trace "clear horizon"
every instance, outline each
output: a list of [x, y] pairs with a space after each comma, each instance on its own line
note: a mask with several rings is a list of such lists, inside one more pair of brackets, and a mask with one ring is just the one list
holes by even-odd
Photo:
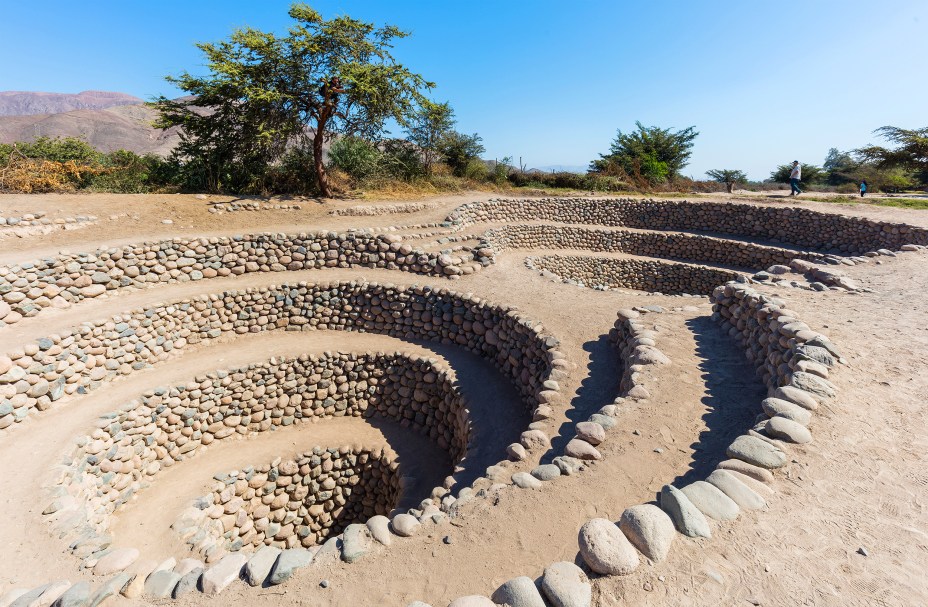
[[[583, 167], [607, 150], [618, 129], [629, 131], [637, 119], [646, 125], [679, 128], [695, 125], [699, 133], [685, 174], [701, 180], [709, 168], [743, 169], [751, 179], [764, 180], [776, 166], [793, 160], [820, 165], [831, 146], [846, 151], [878, 140], [871, 131], [886, 124], [914, 129], [928, 125], [924, 109], [928, 83], [917, 74], [918, 57], [928, 57], [928, 1], [886, 0], [877, 9], [862, 0], [746, 6], [735, 1], [682, 2], [586, 2], [565, 9], [559, 2], [451, 5], [328, 0], [309, 3], [327, 18], [342, 14], [411, 31], [412, 35], [396, 44], [396, 58], [438, 85], [429, 96], [453, 105], [461, 132], [481, 134], [488, 159], [510, 157], [532, 168], [556, 165]], [[167, 74], [202, 71], [202, 56], [193, 43], [225, 39], [234, 28], [248, 26], [282, 33], [289, 23], [288, 1], [166, 2], [136, 6], [104, 0], [88, 5], [65, 3], [21, 3], [8, 7], [0, 27], [0, 51], [10, 58], [0, 74], [0, 90], [56, 92], [117, 91], [144, 98], [181, 93], [163, 80]]]

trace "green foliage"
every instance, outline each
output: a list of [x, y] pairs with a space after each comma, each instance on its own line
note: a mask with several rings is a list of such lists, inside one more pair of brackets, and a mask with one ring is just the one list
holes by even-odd
[[372, 144], [358, 137], [345, 137], [334, 142], [329, 151], [330, 165], [341, 170], [357, 181], [363, 181], [377, 174], [380, 167], [382, 153]]
[[430, 173], [433, 164], [441, 158], [440, 144], [452, 131], [455, 124], [454, 112], [448, 102], [440, 103], [424, 100], [412, 117], [406, 128], [407, 139], [421, 151], [425, 171]]
[[403, 127], [423, 100], [420, 90], [434, 86], [396, 61], [390, 52], [394, 41], [409, 35], [394, 26], [379, 27], [343, 15], [327, 21], [306, 4], [292, 4], [288, 14], [295, 22], [284, 37], [249, 28], [234, 31], [228, 40], [197, 45], [206, 57], [208, 75], [199, 78], [186, 72], [167, 80], [193, 97], [174, 101], [161, 97], [153, 105], [160, 111], [159, 127], [180, 126], [183, 139], [175, 157], [197, 169], [191, 176], [206, 183], [208, 190], [248, 191], [267, 187], [267, 173], [292, 145], [306, 148], [311, 140], [313, 164], [320, 194], [332, 195], [322, 158], [323, 144], [337, 134], [360, 137], [371, 140], [383, 132], [386, 121], [392, 119]]
[[861, 160], [875, 163], [880, 169], [900, 169], [912, 173], [921, 184], [928, 184], [928, 127], [917, 129], [906, 129], [890, 126], [884, 126], [873, 132], [897, 146], [891, 149], [880, 146], [869, 145], [854, 151]]
[[541, 189], [546, 188], [609, 192], [626, 191], [630, 189], [627, 184], [616, 177], [598, 174], [583, 174], [568, 172], [540, 173], [542, 172], [511, 172], [508, 177], [510, 183], [517, 187], [531, 187]]
[[591, 161], [590, 172], [612, 175], [640, 177], [653, 185], [677, 177], [690, 158], [694, 140], [698, 134], [693, 126], [675, 131], [654, 126], [646, 127], [636, 121], [636, 131], [625, 133], [619, 130], [607, 154], [601, 154], [599, 159]]
[[439, 149], [446, 163], [451, 169], [454, 176], [465, 177], [469, 170], [472, 174], [477, 170], [473, 161], [478, 161], [481, 154], [485, 152], [481, 137], [475, 133], [469, 136], [456, 131], [452, 131], [442, 138], [439, 144]]
[[417, 147], [406, 141], [393, 138], [382, 143], [381, 169], [385, 174], [397, 179], [408, 182], [424, 176], [427, 171]]
[[731, 193], [736, 183], [743, 183], [748, 181], [746, 174], [740, 170], [726, 169], [714, 169], [706, 172], [706, 174], [711, 180], [725, 184], [728, 192]]
[[[820, 184], [824, 182], [826, 175], [822, 168], [811, 164], [801, 164], [801, 176], [800, 183], [805, 184]], [[792, 169], [792, 164], [778, 165], [776, 169], [770, 174], [770, 181], [781, 183], [789, 183]]]
[[849, 153], [840, 151], [835, 148], [830, 148], [827, 154], [822, 167], [826, 174], [826, 182], [830, 185], [838, 185], [855, 182], [856, 178], [854, 174], [860, 166], [860, 162], [854, 160]]
[[40, 137], [32, 142], [19, 142], [15, 144], [0, 144], [0, 157], [8, 157], [12, 151], [13, 145], [15, 145], [17, 150], [27, 158], [40, 159], [61, 163], [72, 161], [82, 164], [90, 164], [101, 161], [103, 155], [84, 140], [76, 137], [54, 138]]

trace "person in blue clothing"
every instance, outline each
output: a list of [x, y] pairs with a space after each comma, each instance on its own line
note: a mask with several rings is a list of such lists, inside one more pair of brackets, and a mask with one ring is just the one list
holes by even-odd
[[864, 197], [868, 190], [868, 185], [866, 181], [867, 180], [862, 180], [859, 186], [859, 190], [861, 198], [862, 197]]
[[791, 196], [799, 195], [803, 192], [799, 187], [799, 183], [801, 180], [801, 166], [797, 160], [793, 162], [793, 163], [790, 175]]

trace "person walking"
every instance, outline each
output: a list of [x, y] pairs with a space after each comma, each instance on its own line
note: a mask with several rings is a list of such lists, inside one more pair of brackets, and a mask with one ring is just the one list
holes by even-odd
[[865, 197], [866, 192], [867, 194], [868, 186], [866, 180], [862, 180], [859, 186], [860, 197]]
[[792, 165], [790, 176], [791, 196], [799, 195], [803, 192], [799, 187], [799, 183], [801, 179], [801, 166], [797, 160], [795, 160]]

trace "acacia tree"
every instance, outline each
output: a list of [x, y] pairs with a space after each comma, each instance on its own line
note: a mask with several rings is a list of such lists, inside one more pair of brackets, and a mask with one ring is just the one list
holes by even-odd
[[422, 155], [425, 170], [430, 173], [432, 165], [441, 157], [440, 147], [443, 141], [451, 132], [456, 122], [453, 110], [448, 102], [439, 103], [430, 101], [423, 101], [406, 127], [407, 139], [418, 147]]
[[607, 174], [619, 169], [627, 175], [639, 174], [654, 183], [679, 175], [680, 170], [686, 165], [690, 157], [694, 140], [698, 134], [694, 126], [675, 131], [669, 128], [664, 129], [654, 126], [646, 127], [636, 120], [636, 131], [625, 133], [619, 130], [607, 154], [601, 154], [599, 159], [592, 161], [589, 171]]
[[747, 176], [741, 170], [721, 169], [714, 169], [706, 172], [706, 175], [712, 180], [726, 185], [727, 191], [728, 193], [732, 193], [735, 184], [747, 181]]
[[305, 147], [311, 141], [314, 170], [320, 195], [329, 197], [332, 193], [323, 159], [323, 145], [337, 134], [373, 138], [382, 133], [389, 118], [404, 126], [422, 98], [421, 91], [434, 85], [395, 61], [390, 51], [394, 41], [409, 34], [391, 25], [380, 27], [342, 15], [327, 21], [305, 3], [292, 4], [288, 14], [296, 22], [284, 37], [250, 28], [236, 30], [226, 42], [197, 44], [207, 58], [208, 75], [200, 77], [186, 73], [166, 79], [193, 97], [177, 100], [159, 99], [153, 104], [160, 112], [159, 127], [181, 126], [182, 135], [181, 152], [189, 160], [207, 164], [211, 189], [221, 188], [221, 172], [231, 166], [259, 171], [278, 159], [291, 144]]
[[881, 169], [900, 169], [913, 172], [923, 183], [928, 183], [928, 127], [917, 129], [906, 129], [890, 126], [885, 126], [873, 131], [898, 147], [892, 149], [871, 145], [855, 150], [855, 154], [863, 160], [873, 162]]

